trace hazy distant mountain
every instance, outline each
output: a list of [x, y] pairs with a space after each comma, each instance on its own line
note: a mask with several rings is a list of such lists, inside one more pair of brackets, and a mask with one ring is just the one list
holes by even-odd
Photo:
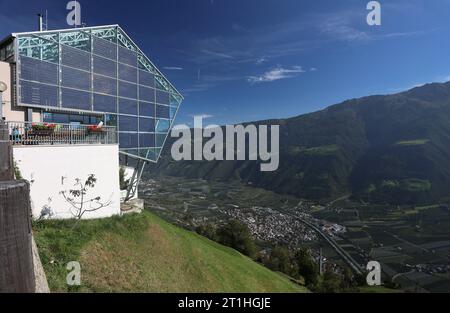
[[149, 170], [170, 175], [225, 180], [236, 179], [282, 193], [287, 193], [310, 199], [328, 199], [350, 194], [357, 198], [379, 202], [402, 203], [414, 203], [442, 201], [450, 197], [450, 83], [430, 84], [401, 93], [392, 95], [367, 97], [345, 101], [321, 111], [288, 119], [257, 122], [258, 123], [280, 124], [280, 166], [278, 171], [271, 173], [261, 173], [257, 162], [195, 162], [191, 161], [175, 162], [169, 157], [170, 149], [166, 149], [165, 154], [160, 162]]

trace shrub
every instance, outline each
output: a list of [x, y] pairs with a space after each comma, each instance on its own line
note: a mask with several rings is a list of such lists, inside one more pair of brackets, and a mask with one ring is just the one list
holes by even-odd
[[231, 247], [248, 256], [254, 258], [256, 251], [256, 246], [251, 236], [251, 233], [246, 225], [236, 220], [230, 220], [228, 223], [218, 229], [217, 233], [218, 241], [222, 244]]

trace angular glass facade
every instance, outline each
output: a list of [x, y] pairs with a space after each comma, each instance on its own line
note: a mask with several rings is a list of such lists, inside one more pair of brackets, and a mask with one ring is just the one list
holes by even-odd
[[43, 108], [55, 112], [59, 110], [66, 112], [75, 112], [88, 115], [102, 115], [106, 125], [116, 126], [121, 151], [152, 161], [157, 161], [167, 136], [183, 98], [180, 94], [118, 25], [113, 26], [96, 27], [16, 34], [17, 90], [17, 101], [20, 106]]

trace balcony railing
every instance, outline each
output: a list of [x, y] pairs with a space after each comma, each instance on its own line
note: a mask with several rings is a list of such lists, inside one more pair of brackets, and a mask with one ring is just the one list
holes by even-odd
[[80, 145], [117, 144], [117, 139], [116, 128], [108, 126], [97, 127], [97, 126], [67, 124], [45, 123], [13, 122], [7, 122], [10, 138], [13, 145], [29, 146], [36, 145]]

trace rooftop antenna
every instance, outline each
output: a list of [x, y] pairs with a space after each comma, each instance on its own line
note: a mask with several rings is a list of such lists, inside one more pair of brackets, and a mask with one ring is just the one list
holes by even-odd
[[38, 31], [41, 32], [43, 31], [43, 18], [41, 13], [39, 13], [38, 16]]
[[46, 31], [48, 30], [48, 11], [46, 8], [45, 13], [45, 22], [44, 26]]
[[38, 31], [41, 32], [45, 30], [48, 30], [48, 14], [47, 9], [45, 15], [46, 13], [45, 24], [43, 21], [43, 15], [40, 13], [36, 14], [38, 15]]

